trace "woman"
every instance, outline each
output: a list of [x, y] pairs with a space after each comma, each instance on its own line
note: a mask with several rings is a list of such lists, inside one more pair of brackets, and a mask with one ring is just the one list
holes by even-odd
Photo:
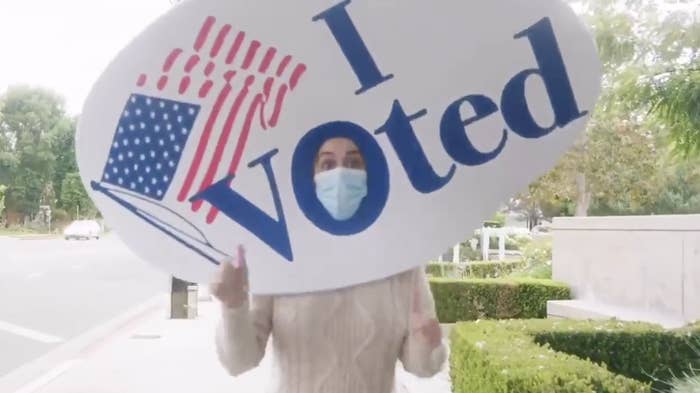
[[[426, 277], [421, 268], [378, 281], [332, 291], [288, 296], [249, 296], [247, 292], [247, 275], [244, 251], [240, 246], [237, 258], [231, 263], [223, 263], [219, 276], [212, 282], [211, 291], [223, 304], [222, 320], [217, 331], [217, 349], [220, 361], [231, 375], [236, 376], [257, 366], [263, 358], [269, 336], [273, 338], [273, 350], [279, 377], [274, 380], [273, 393], [390, 393], [394, 391], [395, 364], [399, 359], [406, 370], [420, 377], [431, 377], [439, 371], [446, 359], [446, 349], [435, 313], [434, 303]], [[314, 164], [314, 177], [318, 199], [336, 220], [347, 220], [353, 215], [366, 195], [366, 176], [364, 160], [356, 145], [349, 139], [335, 138], [324, 142]]]

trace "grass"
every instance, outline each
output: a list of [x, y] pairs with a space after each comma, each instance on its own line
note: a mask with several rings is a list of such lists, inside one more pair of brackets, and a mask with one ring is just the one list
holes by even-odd
[[59, 236], [59, 234], [55, 232], [40, 231], [27, 228], [19, 227], [12, 227], [10, 228], [0, 228], [0, 236], [20, 237], [35, 236]]

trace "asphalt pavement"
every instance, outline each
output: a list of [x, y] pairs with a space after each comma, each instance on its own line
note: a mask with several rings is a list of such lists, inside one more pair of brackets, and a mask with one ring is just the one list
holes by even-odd
[[61, 345], [139, 305], [158, 295], [168, 293], [170, 277], [138, 258], [114, 235], [109, 235], [99, 240], [83, 241], [68, 241], [61, 239], [24, 240], [0, 236], [0, 378], [14, 370], [40, 357]]

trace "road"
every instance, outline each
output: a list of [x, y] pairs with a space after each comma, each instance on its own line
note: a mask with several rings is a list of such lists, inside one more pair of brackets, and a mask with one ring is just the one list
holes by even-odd
[[14, 369], [43, 355], [60, 345], [150, 299], [156, 295], [168, 291], [169, 277], [141, 260], [128, 250], [116, 235], [109, 235], [100, 240], [84, 241], [66, 241], [62, 239], [40, 240], [23, 240], [12, 238], [0, 237], [0, 378]]

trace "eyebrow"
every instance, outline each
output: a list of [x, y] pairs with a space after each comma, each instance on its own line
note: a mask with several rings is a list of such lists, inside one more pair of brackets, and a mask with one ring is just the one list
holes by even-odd
[[359, 150], [351, 150], [346, 152], [347, 155], [358, 155], [360, 154]]

